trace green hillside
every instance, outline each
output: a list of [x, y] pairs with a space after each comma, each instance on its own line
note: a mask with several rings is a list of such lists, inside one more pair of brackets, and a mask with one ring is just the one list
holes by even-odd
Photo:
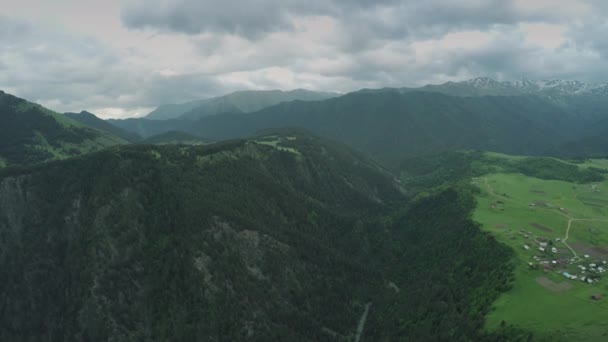
[[62, 159], [87, 153], [109, 146], [125, 143], [125, 141], [108, 133], [89, 128], [69, 118], [51, 111], [41, 106], [2, 92], [0, 92], [0, 156], [1, 164], [27, 164], [57, 159]]
[[121, 129], [111, 124], [106, 121], [99, 118], [95, 115], [86, 111], [82, 111], [79, 113], [64, 113], [64, 115], [88, 127], [102, 131], [111, 134], [124, 140], [130, 142], [136, 142], [142, 139], [137, 134]]
[[353, 341], [360, 317], [367, 317], [362, 340], [498, 340], [522, 334], [516, 329], [489, 334], [483, 331], [483, 317], [499, 294], [509, 288], [511, 253], [482, 231], [468, 218], [475, 202], [467, 191], [446, 189], [412, 200], [388, 172], [340, 144], [324, 141], [296, 130], [265, 133], [250, 140], [240, 140], [203, 146], [121, 146], [76, 158], [28, 168], [8, 169], [0, 174], [0, 339], [5, 340], [168, 340]]

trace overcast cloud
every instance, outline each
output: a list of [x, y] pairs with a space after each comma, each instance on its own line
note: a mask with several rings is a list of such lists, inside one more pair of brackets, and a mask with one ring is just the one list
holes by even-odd
[[608, 41], [604, 38], [608, 28], [608, 6], [605, 1], [535, 0], [341, 0], [136, 0], [132, 1], [110, 0], [22, 0], [0, 5], [0, 89], [42, 104], [58, 111], [79, 111], [85, 109], [106, 117], [142, 116], [160, 104], [192, 100], [244, 89], [307, 89], [345, 92], [365, 87], [412, 86], [485, 76], [501, 79], [528, 78], [532, 79], [563, 78], [593, 82], [608, 81]]

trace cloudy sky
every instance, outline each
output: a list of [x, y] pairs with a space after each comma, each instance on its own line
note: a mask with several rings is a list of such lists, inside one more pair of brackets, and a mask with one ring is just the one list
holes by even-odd
[[529, 78], [534, 79], [562, 78], [594, 82], [608, 81], [608, 2], [602, 0], [242, 0], [7, 0], [0, 7], [0, 89], [60, 111], [89, 110], [103, 117], [124, 117], [145, 115], [158, 104], [188, 101], [245, 89], [307, 89], [345, 92], [365, 87], [412, 86], [485, 76], [501, 79]]

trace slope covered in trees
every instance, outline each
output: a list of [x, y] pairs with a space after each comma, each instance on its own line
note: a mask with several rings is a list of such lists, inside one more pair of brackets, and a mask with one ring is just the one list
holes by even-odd
[[40, 162], [55, 159], [61, 159], [86, 153], [110, 146], [124, 143], [126, 141], [108, 133], [86, 127], [79, 123], [69, 118], [51, 111], [43, 107], [0, 91], [0, 164], [26, 164]]
[[483, 316], [492, 301], [510, 285], [509, 251], [484, 234], [470, 221], [471, 195], [459, 188], [434, 192], [413, 201], [387, 171], [338, 143], [323, 141], [296, 130], [266, 133], [250, 140], [240, 140], [204, 146], [129, 146], [112, 148], [81, 157], [28, 168], [6, 169], [0, 175], [0, 336], [2, 340], [157, 340], [260, 340], [351, 341], [366, 303], [372, 303], [363, 337], [370, 340], [421, 339], [490, 340], [502, 337], [482, 333]]

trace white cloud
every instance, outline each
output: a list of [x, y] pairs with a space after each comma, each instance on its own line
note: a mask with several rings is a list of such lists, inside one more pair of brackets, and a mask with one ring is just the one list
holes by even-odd
[[502, 78], [573, 78], [589, 81], [608, 80], [608, 44], [606, 39], [608, 3], [598, 0], [573, 1], [559, 0], [427, 0], [340, 1], [336, 0], [229, 0], [221, 2], [206, 0], [107, 1], [102, 7], [97, 1], [58, 0], [51, 2], [39, 0], [24, 0], [0, 6], [0, 87], [21, 97], [40, 102], [60, 111], [78, 111], [84, 109], [107, 116], [139, 115], [161, 103], [186, 101], [243, 89], [300, 88], [334, 91], [348, 91], [366, 87], [409, 86], [482, 76]]

